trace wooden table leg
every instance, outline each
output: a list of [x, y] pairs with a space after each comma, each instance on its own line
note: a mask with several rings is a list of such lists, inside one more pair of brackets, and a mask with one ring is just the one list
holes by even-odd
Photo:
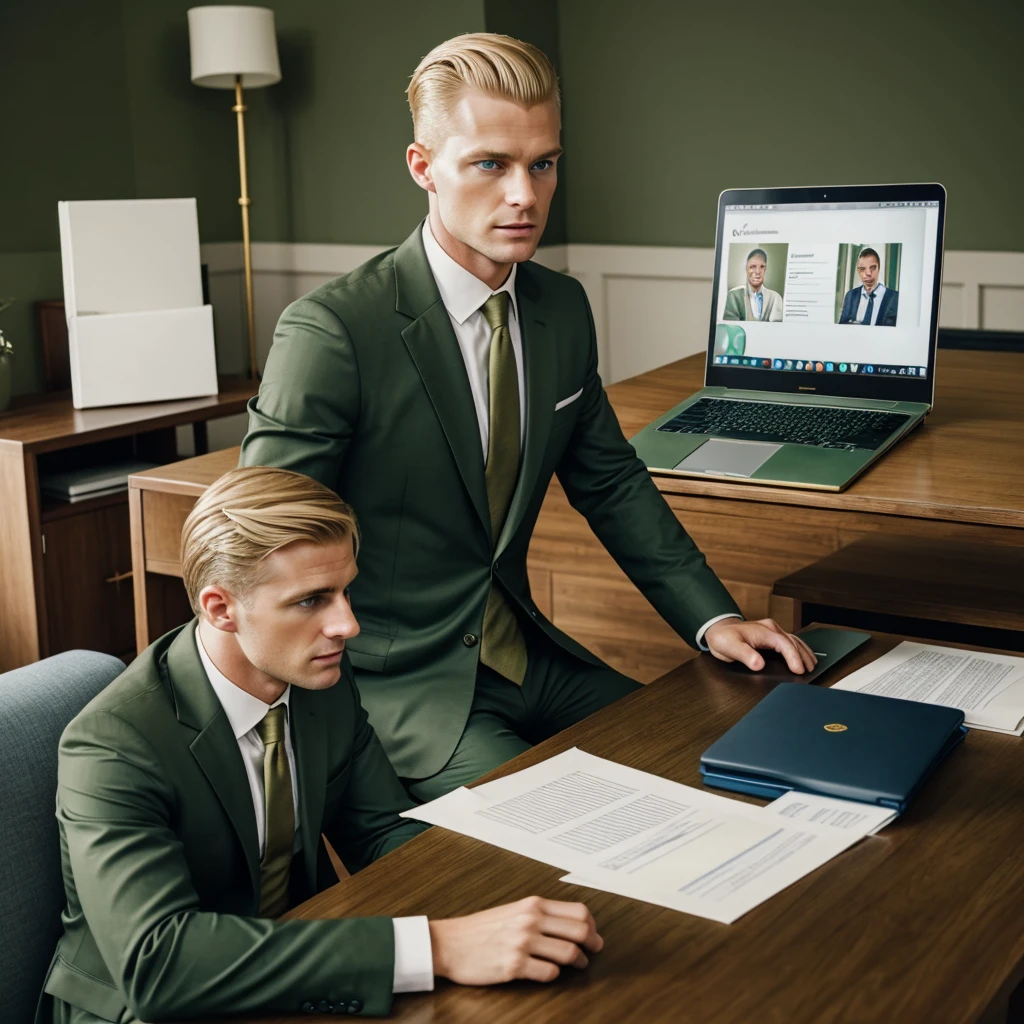
[[142, 491], [129, 483], [129, 498], [130, 528], [136, 643], [137, 653], [141, 654], [150, 643], [146, 580], [145, 551], [143, 524]]

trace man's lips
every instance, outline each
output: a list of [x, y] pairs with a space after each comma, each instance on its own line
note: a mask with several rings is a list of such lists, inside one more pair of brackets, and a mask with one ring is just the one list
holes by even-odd
[[340, 650], [323, 655], [315, 656], [313, 660], [325, 662], [340, 658], [344, 652], [344, 648], [340, 649]]
[[500, 230], [516, 233], [527, 233], [535, 229], [536, 225], [529, 223], [518, 223], [516, 224], [505, 224], [496, 226]]

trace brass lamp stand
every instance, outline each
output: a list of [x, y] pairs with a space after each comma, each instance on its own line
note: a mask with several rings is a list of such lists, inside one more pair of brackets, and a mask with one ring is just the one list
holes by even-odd
[[244, 103], [243, 88], [259, 88], [276, 84], [281, 78], [272, 8], [208, 5], [189, 9], [187, 13], [192, 83], [205, 88], [234, 89], [235, 103], [232, 109], [236, 116], [238, 141], [240, 188], [238, 203], [241, 208], [250, 377], [254, 380], [259, 378], [256, 351], [249, 210], [251, 202], [248, 190], [244, 115], [247, 109]]
[[253, 294], [249, 210], [251, 199], [248, 194], [244, 116], [247, 109], [243, 102], [242, 75], [235, 75], [235, 104], [231, 109], [236, 113], [237, 123], [240, 181], [240, 195], [238, 202], [241, 209], [243, 240], [243, 251], [247, 317], [250, 375], [253, 380], [258, 379], [255, 340], [255, 327]]

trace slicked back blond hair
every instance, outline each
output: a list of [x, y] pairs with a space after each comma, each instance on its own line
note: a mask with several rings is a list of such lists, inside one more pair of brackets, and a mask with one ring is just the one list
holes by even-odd
[[305, 475], [274, 467], [246, 467], [230, 470], [206, 490], [186, 518], [181, 537], [181, 563], [185, 586], [193, 612], [200, 615], [199, 594], [207, 585], [221, 585], [242, 599], [265, 578], [265, 559], [274, 552], [293, 542], [333, 543], [351, 537], [355, 553], [358, 548], [358, 529], [354, 511], [331, 490]]
[[472, 89], [528, 107], [552, 100], [560, 105], [557, 76], [551, 63], [543, 52], [533, 45], [505, 35], [490, 33], [469, 33], [457, 36], [437, 46], [423, 58], [412, 75], [407, 94], [413, 121], [415, 141], [433, 149], [445, 136], [450, 112], [462, 91]]

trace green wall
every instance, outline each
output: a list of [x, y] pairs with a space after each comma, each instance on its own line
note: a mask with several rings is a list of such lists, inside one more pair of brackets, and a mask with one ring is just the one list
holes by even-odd
[[[545, 241], [708, 246], [713, 243], [716, 196], [726, 186], [940, 179], [950, 191], [946, 244], [951, 249], [1020, 250], [1016, 193], [1024, 160], [1024, 140], [1014, 108], [1024, 3], [988, 2], [964, 8], [915, 0], [867, 12], [832, 4], [674, 3], [658, 0], [393, 0], [373, 5], [346, 0], [269, 0], [276, 13], [283, 79], [277, 86], [247, 93], [253, 236], [258, 241], [393, 243], [403, 239], [426, 208], [423, 193], [408, 179], [403, 154], [411, 133], [404, 88], [419, 58], [438, 42], [460, 32], [487, 29], [524, 37], [549, 53], [561, 73], [566, 155]], [[195, 88], [189, 81], [186, 10], [195, 0], [0, 0], [0, 296], [17, 295], [19, 302], [0, 317], [0, 326], [16, 345], [15, 388], [24, 392], [41, 386], [31, 302], [61, 294], [56, 204], [59, 199], [197, 196], [202, 241], [233, 241], [240, 236], [236, 149], [230, 92]], [[867, 13], [872, 27], [870, 46], [863, 41]]]
[[[190, 82], [186, 12], [197, 0], [0, 0], [0, 296], [15, 295], [19, 301], [0, 316], [0, 327], [15, 345], [14, 386], [19, 394], [42, 387], [32, 302], [61, 295], [57, 200], [196, 196], [202, 242], [233, 241], [240, 237], [238, 163], [231, 92], [194, 87]], [[425, 210], [425, 197], [405, 170], [404, 151], [412, 133], [404, 89], [418, 60], [443, 38], [485, 28], [483, 0], [448, 0], [433, 4], [404, 0], [369, 5], [348, 0], [273, 0], [283, 76], [279, 85], [247, 93], [247, 141], [253, 239], [259, 241], [394, 243], [404, 239]]]
[[947, 249], [1018, 250], [1022, 248], [1018, 194], [1024, 160], [1024, 137], [1018, 103], [1024, 6], [1019, 0], [969, 4], [915, 0], [866, 7], [829, 3], [669, 3], [662, 0], [559, 0], [561, 58], [566, 109], [568, 232], [572, 242], [702, 246], [713, 245], [718, 193], [726, 187], [938, 180], [948, 189]]

